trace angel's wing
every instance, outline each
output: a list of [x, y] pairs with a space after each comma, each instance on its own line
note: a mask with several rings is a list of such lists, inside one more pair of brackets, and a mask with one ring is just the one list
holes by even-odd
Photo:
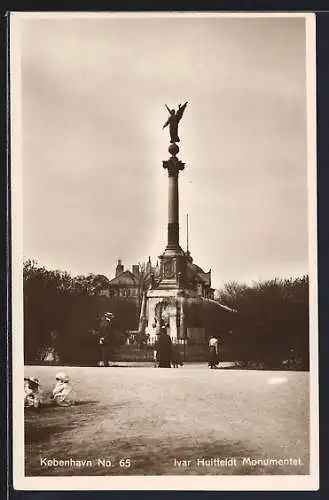
[[179, 107], [176, 113], [176, 116], [179, 122], [180, 118], [181, 119], [186, 108], [188, 102], [184, 102], [186, 103], [184, 105]]

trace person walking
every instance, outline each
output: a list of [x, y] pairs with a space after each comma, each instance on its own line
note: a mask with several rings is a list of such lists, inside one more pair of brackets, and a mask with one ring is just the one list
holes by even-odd
[[99, 338], [100, 352], [100, 357], [99, 366], [107, 366], [108, 362], [107, 349], [107, 339], [103, 336]]
[[212, 369], [216, 368], [216, 367], [218, 363], [218, 339], [214, 336], [212, 336], [209, 340], [209, 359], [208, 366]]
[[99, 364], [101, 366], [109, 366], [111, 360], [113, 362], [114, 346], [114, 334], [112, 324], [114, 316], [111, 312], [105, 312], [101, 320], [101, 331], [102, 335], [99, 341], [100, 348], [101, 352], [101, 360]]
[[183, 361], [182, 363], [180, 351], [178, 345], [176, 344], [177, 345], [172, 345], [172, 352], [171, 363], [173, 368], [178, 368], [179, 366], [183, 366]]
[[170, 337], [167, 332], [167, 327], [162, 325], [160, 336], [158, 343], [157, 354], [159, 364], [158, 367], [161, 368], [171, 368], [172, 350], [172, 342]]

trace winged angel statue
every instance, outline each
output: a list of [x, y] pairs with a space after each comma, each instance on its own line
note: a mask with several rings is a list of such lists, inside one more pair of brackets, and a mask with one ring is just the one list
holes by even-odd
[[169, 113], [169, 116], [166, 122], [163, 126], [163, 129], [169, 125], [170, 139], [171, 144], [172, 143], [176, 143], [181, 141], [180, 140], [178, 136], [178, 125], [182, 117], [187, 105], [187, 101], [184, 105], [179, 104], [178, 109], [176, 112], [175, 109], [171, 109], [166, 105], [165, 105]]

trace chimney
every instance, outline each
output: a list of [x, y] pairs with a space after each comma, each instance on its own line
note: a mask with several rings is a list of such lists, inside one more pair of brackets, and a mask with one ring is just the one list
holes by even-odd
[[123, 273], [124, 271], [124, 266], [122, 264], [120, 259], [119, 258], [118, 263], [116, 267], [115, 277], [116, 277]]
[[138, 277], [139, 275], [139, 265], [132, 265], [132, 272], [134, 275], [134, 276]]

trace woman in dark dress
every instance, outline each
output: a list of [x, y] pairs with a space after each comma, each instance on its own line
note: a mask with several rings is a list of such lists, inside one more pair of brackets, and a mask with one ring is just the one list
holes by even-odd
[[159, 363], [159, 368], [163, 367], [164, 368], [171, 368], [172, 348], [172, 344], [170, 336], [168, 335], [166, 327], [161, 327], [161, 332], [157, 348], [157, 356]]

